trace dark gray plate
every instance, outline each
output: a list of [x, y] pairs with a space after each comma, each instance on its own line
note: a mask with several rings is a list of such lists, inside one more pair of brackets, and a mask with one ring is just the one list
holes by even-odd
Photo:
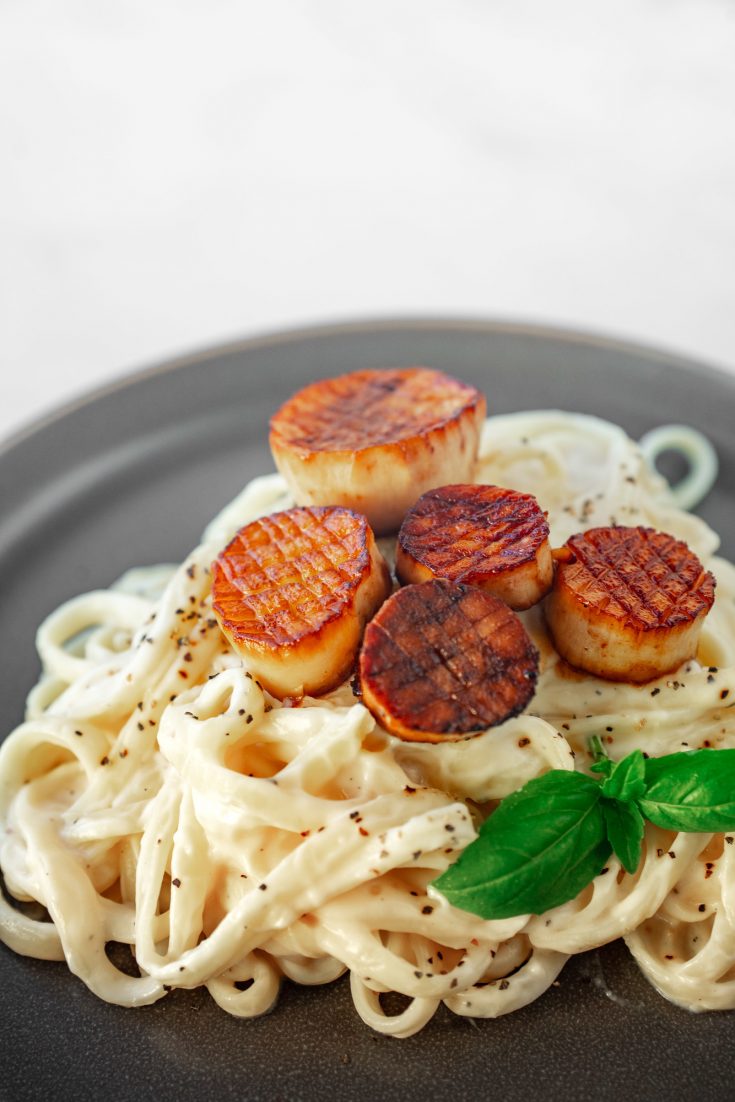
[[[22, 717], [24, 698], [39, 672], [33, 645], [36, 624], [71, 594], [109, 584], [130, 565], [178, 560], [196, 543], [206, 521], [252, 476], [272, 470], [266, 439], [269, 414], [294, 390], [312, 379], [362, 367], [425, 363], [477, 384], [487, 395], [490, 412], [552, 407], [595, 413], [620, 423], [635, 436], [661, 422], [684, 421], [708, 433], [721, 457], [721, 480], [700, 512], [722, 533], [725, 553], [735, 556], [735, 379], [654, 351], [583, 335], [492, 323], [408, 321], [314, 329], [254, 340], [185, 358], [135, 376], [63, 411], [11, 441], [0, 455], [0, 594], [2, 731], [10, 730]], [[202, 992], [178, 992], [154, 1006], [133, 1012], [97, 1001], [62, 965], [36, 962], [0, 950], [0, 1003], [4, 1012], [0, 1089], [5, 1098], [316, 1099], [328, 1094], [357, 1100], [498, 1097], [506, 1099], [732, 1098], [735, 1015], [692, 1015], [661, 1000], [640, 976], [623, 947], [616, 945], [569, 962], [556, 987], [527, 1009], [495, 1022], [474, 1023], [441, 1011], [423, 1033], [402, 1043], [374, 1035], [356, 1018], [344, 980], [328, 988], [299, 989], [287, 984], [273, 1014], [248, 1023], [229, 1018]]]

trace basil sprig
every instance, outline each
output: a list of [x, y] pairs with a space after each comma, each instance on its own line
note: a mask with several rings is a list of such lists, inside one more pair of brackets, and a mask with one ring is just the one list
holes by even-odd
[[708, 832], [735, 830], [735, 749], [689, 751], [648, 759], [637, 749], [615, 764], [605, 756], [599, 738], [590, 741], [599, 780], [573, 771], [551, 770], [504, 799], [482, 826], [478, 837], [432, 885], [454, 905], [487, 919], [500, 919], [528, 913], [540, 914], [573, 898], [599, 874], [613, 851], [629, 874], [637, 869], [641, 856], [645, 819], [669, 831]]

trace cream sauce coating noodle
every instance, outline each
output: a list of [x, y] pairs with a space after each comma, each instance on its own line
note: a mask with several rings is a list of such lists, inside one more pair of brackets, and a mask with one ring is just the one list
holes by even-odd
[[[626, 875], [616, 859], [578, 898], [546, 914], [488, 922], [451, 906], [428, 885], [476, 835], [478, 825], [496, 801], [547, 770], [585, 768], [588, 736], [600, 734], [614, 760], [638, 746], [654, 755], [690, 748], [735, 746], [735, 569], [716, 555], [717, 537], [702, 521], [678, 508], [666, 484], [622, 430], [599, 419], [556, 411], [490, 418], [483, 434], [477, 480], [533, 493], [548, 512], [553, 547], [578, 530], [601, 524], [645, 524], [683, 538], [718, 579], [716, 603], [704, 627], [698, 659], [655, 683], [635, 687], [574, 674], [560, 663], [546, 635], [541, 608], [522, 614], [543, 658], [538, 690], [526, 713], [469, 741], [440, 746], [399, 742], [380, 729], [347, 687], [291, 708], [265, 694], [224, 640], [211, 613], [208, 567], [240, 525], [290, 504], [279, 475], [256, 479], [209, 524], [202, 542], [180, 566], [132, 570], [112, 590], [76, 597], [51, 614], [37, 633], [44, 674], [28, 698], [27, 718], [0, 747], [1, 864], [11, 896], [46, 908], [43, 917], [0, 900], [0, 936], [15, 952], [66, 963], [99, 998], [127, 1007], [152, 1003], [174, 988], [205, 986], [224, 1011], [248, 1018], [272, 1007], [284, 976], [300, 984], [326, 984], [348, 970], [355, 1007], [369, 1027], [402, 1038], [426, 1026], [441, 1002], [458, 1015], [496, 1018], [536, 1000], [554, 981], [569, 956], [623, 936], [646, 976], [665, 997], [694, 1010], [735, 1007], [735, 845], [731, 836], [668, 833], [648, 825], [638, 872]], [[107, 954], [111, 942], [129, 946], [140, 975], [118, 969]], [[398, 1014], [388, 1014], [384, 996], [393, 991], [410, 1000]]]

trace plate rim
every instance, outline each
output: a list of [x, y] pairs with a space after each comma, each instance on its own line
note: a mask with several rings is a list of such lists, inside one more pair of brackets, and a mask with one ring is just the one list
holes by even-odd
[[[27, 447], [31, 449], [38, 444], [38, 436], [76, 411], [83, 411], [90, 407], [86, 414], [87, 418], [95, 416], [94, 403], [107, 396], [123, 398], [130, 389], [158, 376], [165, 381], [178, 369], [231, 356], [236, 360], [239, 353], [245, 361], [251, 350], [289, 348], [301, 341], [315, 340], [318, 352], [320, 339], [343, 338], [347, 344], [351, 335], [360, 336], [364, 339], [371, 335], [387, 337], [391, 332], [407, 332], [446, 335], [448, 345], [456, 335], [459, 339], [472, 333], [478, 334], [477, 345], [482, 344], [482, 335], [486, 334], [489, 338], [498, 334], [516, 335], [520, 338], [531, 338], [554, 345], [558, 349], [571, 348], [573, 343], [582, 349], [580, 369], [587, 368], [585, 349], [589, 349], [591, 359], [595, 350], [608, 350], [620, 354], [622, 367], [625, 355], [636, 356], [640, 361], [640, 370], [657, 370], [662, 374], [668, 365], [674, 373], [681, 371], [681, 382], [699, 380], [705, 390], [712, 370], [701, 364], [702, 374], [697, 374], [697, 362], [655, 349], [651, 349], [595, 334], [553, 327], [539, 326], [515, 322], [484, 320], [425, 318], [395, 318], [391, 319], [377, 319], [372, 322], [360, 321], [308, 326], [256, 335], [202, 349], [164, 360], [150, 367], [127, 373], [116, 379], [83, 393], [30, 424], [24, 432], [16, 433], [15, 442], [11, 438], [10, 444], [27, 442]], [[353, 1074], [358, 1087], [369, 1081], [391, 1099], [399, 1097], [392, 1083], [387, 1082], [381, 1070], [383, 1060], [391, 1059], [384, 1052], [377, 1064], [363, 1062], [364, 1052], [372, 1046], [362, 1041], [393, 1045], [392, 1039], [373, 1035], [353, 1017], [352, 1022], [359, 1032], [360, 1040], [355, 1043], [356, 1058], [353, 1064]], [[464, 1083], [465, 1073], [473, 1091], [477, 1089], [479, 1060], [483, 1049], [481, 1045], [473, 1050], [473, 1055], [479, 1051], [478, 1059], [470, 1065], [469, 1070], [458, 1077], [460, 1089], [466, 1090]], [[735, 377], [714, 370], [710, 382], [715, 386], [725, 390], [728, 395], [735, 395]], [[334, 1089], [337, 1079], [335, 1073], [323, 1070], [316, 1082], [323, 1089]], [[137, 1020], [136, 1025], [121, 1027], [126, 1046], [136, 1044]], [[98, 1025], [101, 1019], [94, 1013], [87, 1019], [92, 1030], [99, 1030], [102, 1037], [109, 1036], [106, 1027]], [[710, 1080], [711, 1071], [707, 1071], [703, 1081], [712, 1098], [721, 1079]], [[491, 1029], [487, 1027], [485, 1053], [490, 1054], [495, 1050], [497, 1042]], [[183, 1023], [182, 1037], [186, 1037], [193, 1026], [188, 1009], [184, 1017], [175, 1020]], [[259, 1091], [269, 1089], [258, 1079], [251, 1084], [255, 1091], [254, 1097], [267, 1097]], [[159, 1090], [164, 1089], [163, 1097], [169, 1097], [163, 1080], [157, 1075], [150, 1083]], [[402, 1058], [409, 1064], [414, 1060], [414, 1052], [410, 1046], [401, 1050]], [[606, 1090], [618, 1087], [619, 1077], [617, 1072], [604, 1088], [603, 1096], [608, 1097]], [[173, 1082], [174, 1088], [182, 1090], [182, 1098], [190, 1097], [189, 1092], [183, 1090], [178, 1076]], [[3, 462], [8, 456], [8, 449], [4, 450], [0, 440], [0, 474]], [[92, 1074], [94, 1084], [98, 1083], [99, 1068], [93, 1060]], [[148, 1026], [142, 1030], [148, 1037], [155, 1036], [155, 1027]], [[256, 1028], [268, 1029], [268, 1022], [262, 1018], [259, 1023], [253, 1023]], [[103, 1014], [112, 1008], [104, 1004], [94, 1004]], [[577, 1065], [575, 1057], [566, 1067], [573, 1074]], [[285, 1031], [291, 1029], [290, 1022], [282, 1015], [281, 1020]], [[412, 1090], [403, 1095], [405, 1099], [420, 1097]], [[508, 1085], [504, 1071], [501, 1084], [513, 1086], [512, 1080]], [[509, 1093], [509, 1098], [518, 1098], [515, 1088]], [[68, 985], [69, 977], [64, 969], [63, 974], [64, 982]], [[17, 1069], [16, 1057], [13, 1056], [13, 1075]], [[423, 1045], [426, 1039], [419, 1036], [416, 1043]], [[687, 1028], [688, 1021], [681, 1028], [677, 1020], [676, 1030]], [[128, 1088], [123, 1085], [123, 1096], [128, 1097]], [[530, 352], [536, 346], [529, 342], [527, 347]], [[650, 993], [648, 985], [640, 973], [642, 982], [646, 983], [646, 991]], [[515, 1023], [515, 1019], [512, 1015], [505, 1021]], [[209, 1027], [205, 1025], [205, 1036], [213, 1036], [207, 1032]], [[719, 1061], [720, 1075], [723, 1070], [723, 1063]], [[611, 367], [617, 366], [610, 355]], [[440, 1051], [446, 1051], [442, 1039]], [[52, 999], [51, 1007], [59, 1005]], [[142, 1016], [136, 1015], [136, 1019], [144, 1021]], [[223, 367], [230, 370], [226, 360]], [[247, 374], [250, 363], [242, 374]], [[223, 1092], [223, 1098], [232, 1096]], [[394, 1055], [398, 1049], [390, 1049]], [[696, 1050], [696, 1045], [691, 1050], [693, 1054]], [[84, 590], [80, 585], [76, 591]], [[536, 1080], [537, 1087], [542, 1080]], [[192, 372], [199, 377], [200, 372]], [[725, 1065], [725, 1073], [730, 1069]], [[172, 1017], [169, 1010], [168, 1019]]]
[[665, 364], [687, 373], [693, 372], [715, 384], [735, 386], [735, 364], [733, 371], [704, 359], [658, 345], [572, 325], [509, 319], [501, 317], [453, 314], [431, 316], [407, 313], [394, 315], [379, 315], [263, 328], [246, 335], [204, 344], [182, 352], [153, 359], [150, 363], [116, 372], [109, 381], [83, 388], [77, 395], [52, 404], [48, 410], [32, 417], [0, 438], [0, 462], [15, 448], [46, 428], [96, 401], [150, 379], [216, 358], [286, 344], [335, 336], [366, 335], [409, 329], [466, 333], [503, 333], [562, 343], [570, 343], [611, 350]]

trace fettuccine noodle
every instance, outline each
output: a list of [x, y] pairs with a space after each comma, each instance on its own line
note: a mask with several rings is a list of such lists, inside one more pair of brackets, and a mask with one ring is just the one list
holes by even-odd
[[[492, 418], [486, 423], [476, 480], [534, 493], [549, 514], [552, 547], [584, 528], [612, 523], [649, 525], [682, 538], [718, 578], [716, 603], [703, 629], [698, 659], [660, 681], [638, 686], [573, 674], [559, 662], [546, 634], [540, 607], [522, 615], [543, 659], [538, 689], [526, 713], [465, 742], [437, 745], [400, 742], [383, 732], [347, 686], [292, 708], [265, 693], [222, 637], [210, 607], [209, 565], [236, 530], [254, 517], [290, 506], [280, 476], [257, 479], [211, 523], [202, 541], [181, 566], [132, 571], [110, 590], [77, 597], [53, 613], [37, 632], [44, 676], [29, 696], [26, 721], [0, 747], [1, 861], [8, 890], [17, 900], [42, 904], [48, 918], [0, 901], [0, 936], [16, 953], [62, 961], [101, 999], [124, 1006], [148, 1005], [174, 988], [205, 986], [221, 1008], [242, 1018], [262, 1014], [274, 1004], [283, 976], [301, 984], [325, 984], [348, 970], [354, 1003], [364, 1022], [381, 1032], [404, 1038], [423, 1028], [441, 1003], [459, 1015], [491, 1018], [516, 1010], [540, 996], [554, 981], [569, 956], [623, 936], [646, 976], [664, 996], [693, 1010], [735, 1008], [735, 846], [731, 835], [670, 834], [648, 824], [641, 864], [634, 876], [624, 873], [615, 857], [580, 897], [544, 915], [487, 921], [453, 907], [428, 886], [476, 836], [477, 826], [497, 801], [548, 769], [586, 768], [588, 736], [601, 735], [613, 760], [639, 746], [653, 756], [690, 748], [735, 746], [735, 569], [715, 554], [718, 538], [701, 520], [678, 509], [666, 484], [621, 430], [598, 419], [562, 413], [531, 413]], [[107, 954], [111, 942], [130, 946], [140, 975], [118, 969]], [[388, 1014], [383, 996], [392, 991], [408, 998], [400, 1013]]]

